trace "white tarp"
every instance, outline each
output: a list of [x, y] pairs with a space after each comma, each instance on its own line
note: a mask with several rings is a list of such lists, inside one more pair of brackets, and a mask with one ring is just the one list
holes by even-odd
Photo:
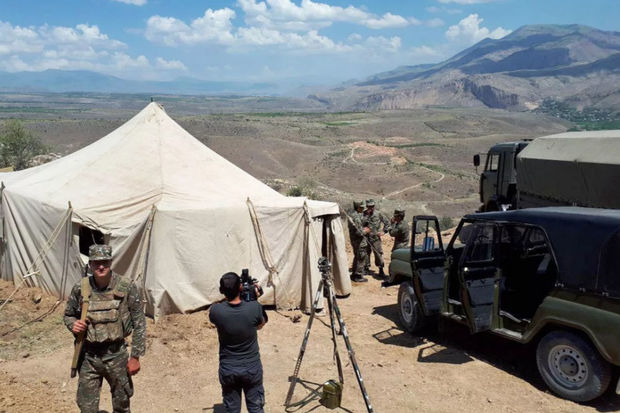
[[[262, 282], [266, 292], [261, 302], [285, 308], [299, 307], [309, 310], [320, 276], [316, 264], [325, 240], [332, 260], [337, 295], [346, 295], [351, 291], [342, 225], [337, 204], [283, 196], [209, 149], [172, 120], [157, 103], [151, 103], [132, 119], [111, 133], [90, 145], [56, 161], [23, 171], [0, 174], [4, 186], [1, 205], [3, 250], [2, 277], [17, 282], [29, 272], [39, 271], [39, 275], [31, 278], [31, 282], [63, 298], [82, 274], [84, 257], [79, 252], [79, 226], [85, 226], [102, 232], [114, 250], [114, 270], [133, 278], [144, 287], [148, 313], [156, 316], [174, 312], [186, 312], [206, 306], [221, 298], [218, 280], [223, 273], [248, 268], [251, 275]], [[329, 229], [327, 237], [323, 237], [324, 224]]]

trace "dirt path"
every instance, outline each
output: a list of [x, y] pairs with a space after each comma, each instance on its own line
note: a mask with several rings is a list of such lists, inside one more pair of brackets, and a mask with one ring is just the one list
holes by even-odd
[[[440, 334], [431, 330], [418, 337], [405, 333], [398, 327], [396, 302], [398, 287], [381, 288], [380, 281], [372, 278], [368, 283], [354, 285], [352, 295], [339, 302], [372, 404], [376, 412], [591, 412], [610, 412], [620, 410], [620, 399], [610, 393], [595, 403], [581, 405], [560, 399], [549, 393], [537, 373], [531, 350], [488, 335], [472, 336], [459, 326], [450, 325]], [[136, 393], [132, 401], [133, 412], [223, 412], [217, 375], [218, 355], [217, 333], [208, 321], [207, 311], [192, 314], [167, 316], [155, 324], [149, 320], [147, 353], [142, 360], [142, 370], [134, 380]], [[73, 339], [61, 323], [62, 306], [43, 320], [3, 336], [13, 325], [13, 318], [35, 316], [55, 300], [45, 297], [36, 310], [32, 300], [32, 292], [25, 290], [0, 313], [0, 412], [76, 412], [74, 402], [77, 380], [68, 378]], [[299, 312], [277, 313], [271, 309], [269, 324], [259, 332], [261, 355], [265, 370], [266, 412], [285, 412], [283, 404], [308, 318], [305, 314], [296, 324], [290, 318]], [[328, 317], [320, 317], [314, 322], [300, 374], [305, 385], [297, 385], [294, 400], [311, 399], [308, 404], [288, 411], [303, 412], [326, 412], [310, 391], [328, 379], [336, 379], [338, 375], [333, 360]], [[345, 376], [342, 412], [362, 412], [366, 411], [344, 344], [341, 340], [339, 344]], [[109, 395], [105, 384], [100, 408], [111, 412]], [[7, 297], [11, 286], [4, 282], [0, 284], [0, 298]], [[389, 252], [390, 244], [387, 239], [384, 245]]]
[[419, 187], [425, 184], [435, 184], [440, 182], [445, 178], [445, 174], [442, 173], [437, 171], [433, 171], [433, 170], [424, 166], [418, 166], [421, 168], [428, 170], [429, 172], [433, 172], [439, 174], [439, 178], [433, 181], [429, 182], [423, 182], [392, 192], [385, 195], [384, 198], [389, 198], [397, 195], [406, 191], [414, 189]]

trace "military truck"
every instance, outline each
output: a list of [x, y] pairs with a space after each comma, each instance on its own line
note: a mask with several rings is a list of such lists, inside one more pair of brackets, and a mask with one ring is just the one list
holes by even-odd
[[[496, 144], [488, 151], [483, 171], [480, 176], [480, 211], [493, 211], [533, 207], [569, 205], [605, 208], [620, 208], [620, 192], [611, 189], [620, 186], [620, 130], [571, 132], [542, 137], [532, 140], [526, 140]], [[477, 168], [480, 164], [480, 154], [474, 155], [474, 164]]]
[[[400, 322], [406, 331], [416, 333], [432, 321], [447, 319], [467, 325], [472, 334], [490, 332], [512, 341], [535, 344], [538, 369], [543, 379], [553, 392], [564, 398], [580, 402], [592, 400], [603, 394], [609, 386], [620, 365], [620, 236], [620, 210], [572, 207], [539, 208], [469, 214], [462, 219], [444, 250], [438, 219], [433, 216], [417, 216], [413, 218], [411, 247], [393, 251], [389, 271], [389, 283], [400, 283], [398, 295], [398, 310]], [[616, 393], [620, 394], [620, 381], [616, 385]]]

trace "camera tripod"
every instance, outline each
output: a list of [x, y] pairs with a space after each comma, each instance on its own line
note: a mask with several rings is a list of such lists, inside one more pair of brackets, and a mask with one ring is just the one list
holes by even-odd
[[321, 295], [327, 300], [329, 314], [334, 356], [338, 370], [340, 384], [344, 382], [341, 362], [337, 346], [335, 319], [337, 319], [340, 327], [340, 333], [343, 337], [365, 404], [369, 413], [374, 413], [359, 367], [355, 358], [355, 354], [348, 336], [345, 324], [338, 306], [333, 288], [333, 282], [331, 272], [331, 264], [325, 256], [318, 259], [318, 267], [322, 276], [318, 286], [305, 333], [300, 349], [299, 355], [295, 366], [293, 375], [290, 379], [291, 383], [283, 406], [289, 406], [293, 395], [295, 386], [297, 382], [300, 368], [305, 352], [314, 318], [315, 318], [318, 305]]

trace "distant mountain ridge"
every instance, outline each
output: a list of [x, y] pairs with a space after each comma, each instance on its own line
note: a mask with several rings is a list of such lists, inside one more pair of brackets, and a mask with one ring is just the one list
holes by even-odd
[[548, 98], [571, 102], [575, 107], [592, 106], [620, 111], [620, 32], [604, 31], [581, 25], [531, 25], [522, 27], [501, 39], [485, 39], [443, 62], [433, 65], [406, 66], [372, 76], [349, 87], [336, 89], [326, 93], [310, 96], [335, 108], [360, 109], [399, 109], [438, 105], [447, 106], [477, 106], [521, 110], [536, 108], [543, 100]]
[[93, 92], [116, 93], [148, 93], [171, 94], [214, 94], [229, 93], [250, 94], [254, 93], [263, 94], [270, 94], [277, 90], [278, 86], [272, 83], [230, 82], [205, 81], [191, 78], [180, 78], [173, 81], [139, 81], [123, 79], [90, 71], [73, 71], [55, 70], [51, 69], [39, 72], [18, 72], [14, 73], [0, 72], [0, 91], [7, 92], [25, 91], [42, 92]]

